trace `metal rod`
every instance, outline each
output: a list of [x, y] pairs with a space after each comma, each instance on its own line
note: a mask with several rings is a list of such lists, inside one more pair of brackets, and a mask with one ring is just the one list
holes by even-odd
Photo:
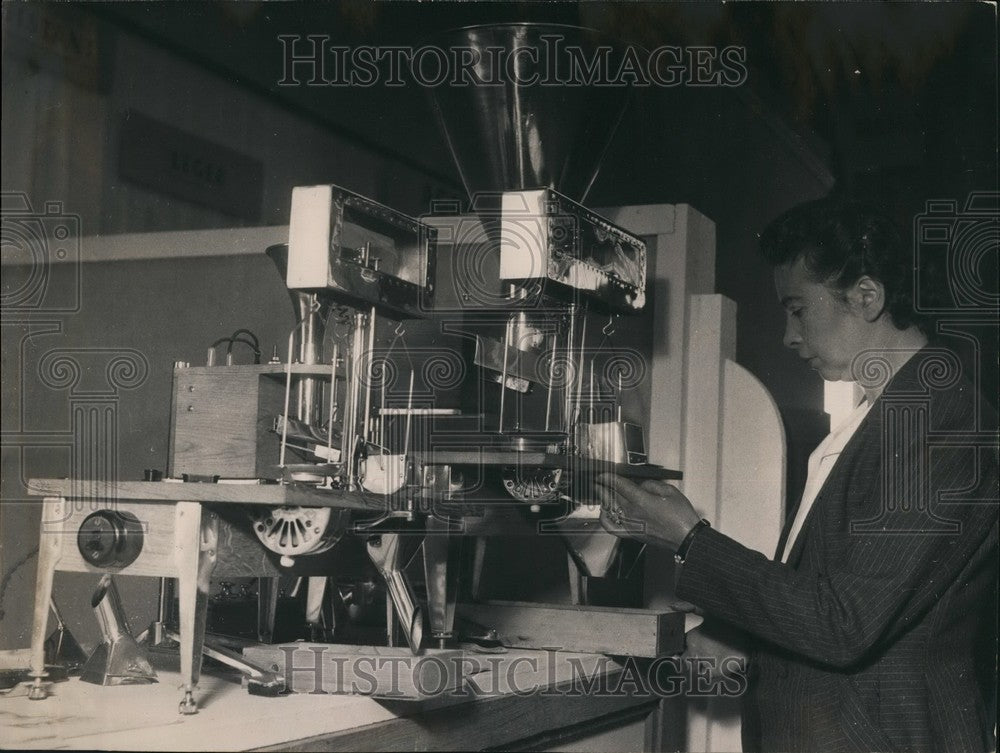
[[162, 623], [166, 623], [168, 619], [168, 579], [164, 577], [159, 578], [157, 609], [157, 622]]
[[353, 371], [354, 367], [353, 356], [353, 347], [350, 347], [345, 357], [345, 408], [341, 424], [342, 433], [341, 442], [341, 461], [348, 487], [351, 488], [350, 473], [350, 454], [351, 438], [353, 430], [352, 411]]
[[557, 334], [553, 333], [551, 344], [552, 359], [550, 364], [552, 364], [547, 382], [546, 410], [545, 417], [545, 431], [548, 432], [550, 428], [550, 416], [552, 403], [553, 383], [553, 372], [555, 365], [555, 355], [557, 351], [556, 347], [557, 343]]
[[591, 423], [595, 422], [595, 412], [596, 408], [594, 382], [594, 358], [591, 358], [589, 381], [589, 419]]
[[327, 448], [327, 462], [331, 462], [332, 452], [332, 446], [333, 426], [336, 414], [336, 371], [338, 358], [339, 344], [334, 342], [331, 366], [330, 389], [328, 415]]
[[386, 599], [386, 644], [390, 649], [395, 647], [394, 639], [395, 625], [395, 612], [391, 596]]
[[410, 433], [412, 417], [412, 410], [414, 382], [414, 372], [412, 368], [410, 372], [407, 407], [408, 408], [405, 425], [404, 448], [403, 452], [404, 462], [408, 456], [409, 449]]
[[[362, 435], [365, 442], [369, 442], [370, 416], [372, 383], [372, 360], [374, 356], [374, 346], [376, 311], [374, 305], [370, 312], [368, 336], [368, 343], [367, 358], [365, 362], [366, 371], [365, 386], [365, 402], [363, 422], [363, 431]], [[368, 246], [366, 243], [366, 257], [368, 250]]]
[[385, 380], [386, 370], [384, 365], [383, 370], [383, 378], [380, 387], [380, 413], [378, 421], [379, 431], [379, 444], [381, 448], [385, 449], [385, 423], [386, 419], [385, 408]]
[[618, 396], [617, 414], [616, 418], [619, 423], [622, 421], [622, 376], [620, 371], [618, 377]]
[[361, 346], [362, 330], [364, 323], [364, 313], [356, 312], [353, 318], [352, 342], [350, 364], [350, 378], [347, 387], [347, 397], [342, 429], [343, 433], [342, 444], [342, 451], [346, 464], [347, 483], [348, 489], [354, 490], [354, 473], [355, 469], [354, 450], [357, 431], [357, 411], [359, 402]]
[[355, 350], [354, 346], [357, 318], [355, 314], [351, 319], [350, 341], [347, 355], [345, 359], [345, 373], [347, 381], [345, 387], [345, 411], [341, 422], [342, 430], [341, 450], [343, 467], [346, 474], [348, 488], [353, 488], [353, 482], [351, 477], [353, 440], [355, 420], [354, 398], [355, 394]]
[[574, 361], [574, 356], [573, 352], [574, 348], [576, 313], [576, 305], [571, 305], [569, 313], [568, 336], [567, 343], [566, 356], [567, 372], [564, 380], [565, 384], [564, 389], [564, 412], [563, 419], [565, 423], [565, 429], [568, 434], [571, 431], [572, 427], [571, 421], [572, 401], [572, 388], [569, 381], [570, 369]]
[[356, 323], [354, 335], [354, 348], [352, 390], [351, 423], [350, 456], [350, 468], [351, 488], [353, 489], [357, 470], [356, 459], [358, 432], [358, 413], [360, 402], [363, 345], [365, 318], [364, 313], [358, 312], [356, 316]]
[[504, 418], [506, 387], [506, 383], [508, 371], [508, 351], [511, 327], [511, 319], [508, 319], [505, 325], [505, 329], [503, 343], [503, 362], [500, 385], [500, 400], [498, 426], [498, 433], [502, 434], [504, 429]]
[[[50, 597], [49, 602], [49, 606], [56, 620], [58, 631], [64, 631], [66, 627], [61, 615], [53, 598]], [[162, 587], [162, 579], [161, 580], [161, 589]]]
[[297, 326], [292, 329], [289, 335], [288, 342], [288, 353], [286, 363], [286, 373], [283, 416], [283, 420], [281, 440], [279, 454], [279, 467], [285, 467], [285, 461], [289, 415], [289, 409], [291, 385], [291, 372], [293, 353], [294, 337], [297, 330], [303, 325], [301, 321]]
[[585, 353], [586, 331], [586, 323], [584, 319], [581, 323], [581, 338], [576, 390], [576, 403], [574, 408], [572, 424], [576, 425], [580, 412], [580, 405], [582, 398]]

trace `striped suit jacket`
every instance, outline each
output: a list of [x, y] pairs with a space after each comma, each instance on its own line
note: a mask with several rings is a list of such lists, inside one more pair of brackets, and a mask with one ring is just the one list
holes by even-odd
[[[677, 595], [748, 632], [755, 639], [744, 706], [744, 750], [770, 751], [980, 751], [994, 746], [996, 663], [996, 604], [998, 549], [998, 480], [995, 430], [976, 431], [983, 423], [975, 389], [961, 374], [957, 359], [946, 350], [927, 347], [915, 354], [893, 377], [841, 453], [809, 513], [786, 564], [770, 560], [714, 530], [704, 528], [694, 538], [678, 580]], [[984, 423], [995, 428], [996, 416], [988, 415]]]

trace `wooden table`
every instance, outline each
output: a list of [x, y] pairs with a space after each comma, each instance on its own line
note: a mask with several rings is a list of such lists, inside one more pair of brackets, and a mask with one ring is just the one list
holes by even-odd
[[175, 690], [182, 680], [176, 669], [159, 670], [159, 683], [152, 685], [104, 687], [86, 684], [75, 678], [52, 686], [51, 696], [42, 703], [29, 701], [22, 685], [18, 697], [0, 697], [0, 747], [9, 749], [206, 750], [413, 750], [544, 749], [576, 740], [578, 749], [656, 750], [673, 748], [678, 744], [663, 737], [681, 726], [683, 716], [667, 719], [679, 704], [631, 691], [617, 694], [573, 691], [573, 679], [582, 669], [592, 679], [600, 670], [609, 688], [622, 678], [622, 665], [600, 656], [511, 649], [491, 671], [474, 676], [478, 695], [463, 698], [443, 697], [419, 703], [379, 701], [365, 696], [300, 694], [269, 698], [251, 696], [234, 681], [206, 671], [199, 684], [201, 707], [197, 716], [177, 715]]
[[[35, 700], [45, 700], [44, 646], [54, 574], [63, 571], [177, 578], [183, 697], [180, 708], [183, 713], [194, 713], [198, 705], [193, 693], [199, 678], [210, 579], [214, 573], [234, 575], [268, 577], [278, 573], [264, 555], [226, 562], [220, 551], [232, 536], [221, 537], [219, 516], [205, 505], [326, 506], [354, 509], [372, 509], [373, 505], [357, 495], [345, 492], [325, 492], [280, 485], [234, 485], [206, 483], [72, 481], [68, 479], [31, 479], [28, 486], [33, 494], [44, 495], [32, 634], [32, 670], [36, 681], [31, 694]], [[142, 550], [134, 561], [122, 567], [94, 567], [82, 557], [77, 545], [77, 534], [87, 515], [101, 508], [132, 514], [145, 529]]]
[[[506, 654], [518, 677], [517, 687], [467, 698], [413, 702], [379, 701], [364, 697], [324, 695], [294, 695], [271, 699], [249, 696], [238, 684], [200, 673], [209, 580], [213, 573], [256, 576], [273, 576], [264, 557], [226, 561], [222, 524], [212, 506], [236, 502], [249, 505], [317, 504], [321, 495], [290, 488], [156, 482], [122, 482], [81, 494], [70, 480], [31, 480], [31, 488], [44, 496], [32, 643], [33, 699], [8, 697], [0, 701], [0, 747], [133, 749], [146, 750], [230, 750], [253, 749], [335, 750], [474, 749], [494, 747], [535, 749], [602, 729], [631, 730], [632, 737], [622, 750], [678, 748], [669, 735], [684, 726], [675, 717], [679, 703], [640, 693], [561, 692], [562, 685], [573, 681], [573, 655], [579, 661], [610, 661], [595, 654], [562, 654], [552, 671], [548, 665], [549, 653], [517, 649]], [[139, 558], [114, 574], [178, 578], [179, 587], [180, 637], [179, 673], [175, 666], [151, 686], [97, 687], [74, 680], [56, 684], [45, 684], [43, 650], [53, 578], [55, 571], [103, 572], [82, 559], [75, 537], [80, 525], [95, 499], [113, 500], [115, 510], [134, 513], [149, 533]], [[612, 685], [623, 669], [612, 662], [603, 669]], [[321, 500], [339, 506], [364, 506], [346, 497]], [[177, 688], [183, 688], [182, 711], [197, 715], [178, 715]]]

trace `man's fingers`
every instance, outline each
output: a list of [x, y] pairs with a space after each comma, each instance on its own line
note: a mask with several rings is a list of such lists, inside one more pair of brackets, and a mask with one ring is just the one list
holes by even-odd
[[662, 480], [656, 479], [645, 479], [640, 485], [643, 489], [653, 494], [660, 496], [669, 496], [676, 488]]
[[595, 488], [606, 487], [613, 490], [626, 500], [634, 503], [644, 501], [650, 502], [650, 495], [660, 498], [670, 498], [677, 490], [671, 485], [661, 480], [655, 479], [645, 479], [638, 485], [630, 480], [618, 475], [607, 473], [602, 473], [595, 478]]
[[594, 477], [594, 483], [597, 485], [602, 485], [609, 488], [613, 487], [618, 477], [615, 473], [601, 472]]
[[614, 500], [614, 496], [612, 492], [603, 486], [595, 484], [593, 488], [598, 501], [602, 507], [606, 507], [612, 504]]
[[600, 489], [602, 486], [613, 491], [621, 497], [630, 502], [635, 502], [642, 498], [645, 494], [641, 488], [627, 479], [616, 474], [602, 473], [597, 476], [595, 480], [595, 489]]

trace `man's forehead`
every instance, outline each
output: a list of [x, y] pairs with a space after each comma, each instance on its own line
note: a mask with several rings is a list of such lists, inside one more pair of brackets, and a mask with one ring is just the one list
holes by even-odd
[[780, 264], [774, 268], [774, 284], [780, 289], [787, 289], [793, 287], [800, 287], [804, 282], [808, 282], [809, 278], [805, 269], [805, 264], [801, 257], [788, 264]]
[[783, 301], [789, 297], [800, 297], [807, 285], [813, 282], [805, 266], [804, 258], [800, 256], [793, 263], [775, 266], [774, 277], [779, 300]]

